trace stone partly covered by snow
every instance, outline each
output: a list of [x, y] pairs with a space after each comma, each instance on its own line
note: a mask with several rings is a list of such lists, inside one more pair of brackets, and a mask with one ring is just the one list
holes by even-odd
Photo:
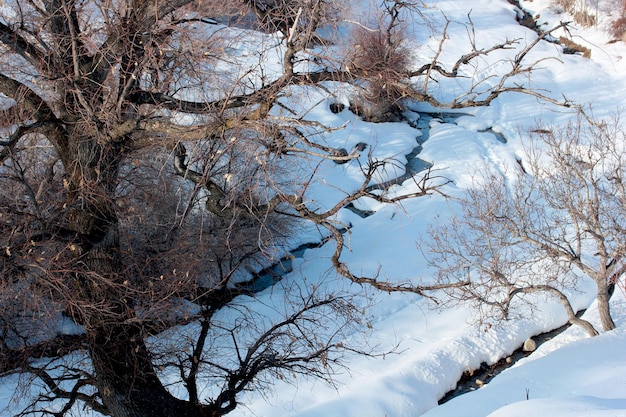
[[531, 338], [528, 338], [524, 343], [522, 349], [523, 347], [523, 351], [528, 352], [532, 352], [536, 350], [537, 346], [535, 341]]

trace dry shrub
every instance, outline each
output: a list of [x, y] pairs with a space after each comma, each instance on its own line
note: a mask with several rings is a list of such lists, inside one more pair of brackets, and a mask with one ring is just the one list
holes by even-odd
[[240, 18], [244, 15], [248, 8], [242, 1], [236, 0], [222, 0], [219, 2], [193, 2], [186, 6], [189, 11], [205, 16], [210, 16], [219, 20], [229, 20], [235, 18]]
[[590, 49], [579, 44], [568, 38], [564, 37], [560, 37], [559, 42], [563, 47], [563, 52], [569, 54], [581, 54], [585, 58], [589, 59], [591, 56], [591, 51]]
[[626, 41], [626, 16], [622, 16], [614, 22], [611, 26], [611, 34], [616, 38]]
[[569, 10], [573, 8], [575, 3], [575, 1], [573, 0], [557, 0], [553, 3], [559, 7], [563, 8], [565, 10]]
[[[302, 0], [227, 0], [231, 2], [238, 1], [244, 21], [249, 23], [252, 28], [268, 33], [280, 32], [287, 37], [294, 33], [302, 33], [307, 32], [311, 29], [321, 29], [320, 25], [327, 29], [334, 26], [341, 18], [341, 11], [347, 5], [337, 0], [318, 0], [314, 1]], [[321, 42], [323, 39], [314, 39]]]
[[558, 12], [566, 12], [571, 14], [575, 22], [584, 27], [592, 26], [596, 24], [596, 18], [593, 14], [589, 13], [589, 7], [587, 1], [575, 0], [555, 0], [552, 4], [556, 7]]
[[353, 30], [350, 43], [351, 47], [348, 57], [349, 70], [366, 81], [365, 91], [361, 97], [366, 103], [359, 107], [359, 113], [370, 120], [375, 121], [383, 120], [398, 109], [398, 102], [405, 94], [405, 86], [403, 82], [406, 78], [410, 63], [410, 54], [405, 46], [405, 42], [399, 31], [372, 30], [358, 26]]
[[596, 16], [590, 14], [585, 10], [582, 10], [578, 11], [574, 11], [573, 13], [573, 17], [574, 21], [584, 27], [588, 27], [593, 26], [596, 24]]

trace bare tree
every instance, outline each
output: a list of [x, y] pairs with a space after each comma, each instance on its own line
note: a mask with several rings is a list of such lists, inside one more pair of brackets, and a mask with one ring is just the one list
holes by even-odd
[[508, 318], [515, 299], [531, 304], [536, 301], [523, 295], [533, 293], [546, 293], [557, 298], [565, 308], [571, 323], [581, 325], [591, 335], [598, 334], [591, 324], [577, 317], [564, 292], [574, 290], [581, 274], [596, 282], [598, 308], [603, 329], [607, 332], [615, 327], [610, 312], [610, 289], [625, 271], [624, 248], [624, 204], [626, 196], [622, 182], [626, 173], [624, 135], [619, 118], [597, 121], [581, 111], [577, 119], [566, 126], [535, 130], [533, 145], [518, 172], [507, 175], [495, 174], [486, 176], [460, 200], [461, 213], [447, 224], [431, 228], [426, 252], [430, 265], [438, 269], [440, 284], [462, 281], [470, 285], [445, 290], [452, 300], [471, 303], [484, 317]]
[[[288, 208], [282, 216], [275, 212], [281, 202], [276, 191], [292, 192], [291, 183], [280, 183], [280, 160], [271, 154], [284, 154], [280, 122], [266, 118], [283, 87], [306, 80], [293, 72], [294, 55], [305, 48], [318, 23], [323, 1], [309, 6], [306, 24], [292, 24], [283, 74], [256, 81], [252, 69], [233, 62], [234, 76], [218, 69], [228, 43], [239, 42], [241, 32], [217, 23], [227, 10], [206, 9], [187, 1], [166, 4], [49, 1], [6, 4], [10, 13], [0, 25], [3, 59], [0, 88], [6, 99], [1, 157], [3, 182], [8, 192], [2, 195], [3, 299], [2, 369], [24, 372], [37, 377], [46, 389], [26, 412], [45, 411], [54, 400], [53, 414], [62, 415], [79, 403], [108, 415], [222, 415], [235, 408], [237, 395], [270, 372], [306, 370], [321, 377], [339, 357], [341, 327], [356, 322], [346, 299], [302, 288], [297, 302], [272, 324], [263, 328], [249, 310], [243, 323], [216, 324], [212, 315], [252, 288], [241, 282], [268, 263], [291, 226]], [[203, 327], [192, 342], [193, 354], [180, 356], [178, 368], [191, 400], [182, 402], [159, 380], [156, 355], [172, 345], [166, 341], [156, 346], [146, 344], [147, 337], [190, 320], [200, 320]], [[198, 398], [198, 379], [210, 362], [214, 379], [221, 373], [221, 391], [211, 398]], [[242, 339], [220, 357], [204, 346], [217, 331]], [[57, 355], [83, 348], [93, 365], [89, 370], [56, 360]], [[314, 343], [312, 326], [321, 327], [333, 308], [337, 326], [323, 344]], [[65, 315], [80, 328], [75, 337], [57, 337], [53, 328]], [[263, 36], [269, 44], [264, 52], [275, 49], [279, 42]], [[54, 360], [32, 363], [31, 357], [52, 356]], [[185, 121], [185, 115], [194, 115], [192, 124]]]
[[[271, 376], [304, 373], [329, 379], [346, 346], [340, 341], [343, 330], [360, 323], [348, 297], [295, 286], [284, 310], [271, 319], [239, 305], [254, 289], [249, 277], [269, 263], [290, 231], [292, 219], [304, 219], [324, 227], [338, 246], [331, 262], [343, 277], [388, 291], [425, 292], [423, 287], [393, 284], [352, 274], [340, 259], [344, 238], [334, 216], [341, 208], [361, 197], [391, 203], [435, 192], [445, 182], [428, 172], [416, 181], [418, 192], [396, 198], [370, 187], [373, 180], [391, 161], [357, 161], [365, 147], [358, 144], [352, 152], [327, 146], [322, 139], [327, 130], [285, 104], [291, 88], [304, 85], [324, 90], [323, 82], [359, 82], [359, 74], [350, 73], [321, 34], [338, 23], [335, 4], [326, 0], [193, 2], [30, 0], [3, 2], [0, 23], [0, 91], [2, 95], [0, 229], [2, 252], [0, 370], [27, 374], [39, 380], [44, 391], [23, 411], [62, 415], [81, 405], [112, 416], [219, 416], [235, 409], [240, 392], [256, 387]], [[318, 165], [328, 161], [362, 163], [363, 183], [329, 209], [320, 210], [308, 204], [307, 189], [317, 172], [314, 168], [304, 180], [293, 174], [299, 162], [309, 160]], [[522, 62], [531, 45], [515, 58], [513, 69], [486, 99], [440, 103], [432, 96], [414, 89], [408, 96], [444, 106], [486, 105], [501, 93], [525, 89], [506, 85], [515, 75], [532, 70]], [[461, 58], [450, 73], [436, 59], [406, 77], [456, 76], [455, 69], [479, 56], [512, 45], [510, 41], [487, 50], [476, 50]], [[161, 369], [175, 370], [189, 400], [181, 400], [161, 379]], [[191, 337], [162, 336], [175, 325], [197, 326]], [[256, 61], [237, 52], [254, 35]], [[68, 352], [83, 352], [91, 365], [86, 367], [62, 356]], [[200, 381], [211, 380], [217, 390], [207, 397], [199, 394]], [[226, 308], [243, 314], [228, 323], [215, 318]], [[71, 336], [57, 331], [54, 327], [65, 320], [77, 329]], [[253, 21], [267, 33], [248, 31]], [[394, 16], [396, 5], [386, 9]]]
[[[443, 285], [462, 281], [468, 285], [453, 287], [444, 287], [445, 296], [438, 298], [442, 309], [462, 303], [470, 305], [478, 314], [479, 325], [508, 319], [521, 315], [520, 304], [534, 310], [541, 294], [556, 297], [565, 309], [570, 323], [581, 325], [590, 335], [597, 335], [596, 331], [590, 323], [577, 317], [573, 308], [564, 292], [575, 290], [579, 278], [572, 270], [570, 265], [548, 255], [540, 248], [522, 240], [510, 230], [514, 222], [521, 221], [522, 211], [533, 209], [539, 218], [543, 206], [534, 203], [539, 197], [532, 189], [535, 184], [525, 182], [526, 178], [516, 178], [515, 189], [511, 193], [504, 177], [495, 174], [485, 178], [477, 188], [469, 191], [466, 197], [459, 201], [461, 212], [458, 217], [454, 217], [444, 225], [433, 226], [429, 231], [429, 240], [425, 242], [422, 248], [427, 257], [429, 265], [437, 270], [437, 282]], [[506, 217], [513, 219], [510, 224], [502, 225], [500, 220]], [[534, 219], [527, 219], [536, 224]]]
[[401, 102], [407, 95], [407, 81], [411, 66], [411, 54], [408, 48], [406, 36], [406, 20], [415, 6], [406, 2], [394, 1], [383, 1], [381, 10], [374, 17], [372, 27], [366, 26], [369, 22], [353, 25], [348, 47], [348, 54], [347, 70], [356, 74], [365, 81], [360, 91], [358, 102], [353, 104], [353, 110], [368, 120], [375, 121], [381, 121], [388, 120], [393, 113], [399, 113]]

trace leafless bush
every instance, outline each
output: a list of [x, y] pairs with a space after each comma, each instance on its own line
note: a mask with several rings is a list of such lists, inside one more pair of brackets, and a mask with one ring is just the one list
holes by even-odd
[[256, 27], [268, 33], [281, 32], [287, 38], [301, 32], [307, 32], [314, 36], [308, 40], [316, 42], [324, 42], [323, 37], [318, 37], [315, 31], [321, 27], [331, 28], [337, 21], [345, 5], [340, 2], [324, 0], [241, 0], [249, 8], [256, 17]]
[[559, 40], [560, 44], [564, 47], [564, 52], [571, 53], [579, 53], [585, 58], [589, 59], [591, 56], [591, 51], [590, 49], [579, 44], [575, 42], [571, 39], [564, 37], [560, 37]]
[[574, 21], [584, 27], [587, 27], [595, 25], [597, 20], [597, 9], [595, 14], [590, 9], [588, 0], [557, 0], [552, 3], [563, 11], [570, 13], [573, 17]]
[[397, 2], [387, 2], [387, 15], [378, 16], [375, 26], [371, 28], [361, 25], [356, 25], [351, 32], [347, 62], [348, 69], [358, 77], [366, 81], [359, 99], [363, 103], [353, 103], [354, 110], [363, 115], [369, 120], [376, 121], [385, 120], [400, 107], [399, 101], [407, 95], [407, 89], [406, 82], [411, 62], [411, 55], [406, 46], [406, 40], [403, 35], [402, 24], [399, 20], [399, 15], [402, 11], [402, 5]]
[[439, 308], [453, 307], [460, 303], [470, 305], [477, 313], [478, 324], [487, 326], [500, 321], [520, 317], [535, 309], [541, 298], [538, 294], [555, 298], [562, 303], [571, 322], [581, 325], [592, 335], [598, 334], [591, 324], [577, 317], [564, 291], [576, 291], [578, 277], [572, 270], [571, 266], [521, 236], [517, 227], [521, 228], [530, 223], [533, 230], [546, 226], [557, 217], [539, 218], [543, 208], [537, 190], [537, 185], [533, 180], [522, 175], [514, 175], [514, 185], [510, 187], [505, 177], [497, 175], [488, 175], [459, 202], [461, 213], [445, 224], [439, 224], [429, 228], [429, 239], [425, 244], [425, 253], [430, 266], [437, 270], [437, 282], [445, 286], [457, 282], [468, 282], [465, 286], [447, 287], [442, 290], [445, 295], [440, 300]]
[[380, 30], [372, 31], [359, 27], [354, 30], [352, 41], [353, 45], [351, 49], [352, 53], [349, 59], [350, 70], [355, 72], [367, 79], [366, 92], [361, 96], [372, 105], [378, 102], [383, 114], [379, 116], [372, 115], [367, 119], [385, 118], [385, 108], [389, 112], [398, 107], [398, 100], [404, 96], [405, 87], [401, 84], [406, 78], [406, 74], [408, 70], [409, 58], [408, 52], [396, 42], [388, 43]]
[[611, 34], [616, 38], [624, 40], [626, 33], [626, 16], [622, 16], [613, 22], [611, 26]]

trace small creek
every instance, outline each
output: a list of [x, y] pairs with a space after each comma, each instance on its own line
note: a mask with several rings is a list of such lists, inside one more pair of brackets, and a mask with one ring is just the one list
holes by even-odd
[[421, 131], [421, 136], [416, 137], [416, 145], [409, 153], [405, 155], [407, 162], [405, 166], [405, 173], [397, 177], [384, 182], [372, 185], [367, 188], [368, 191], [377, 190], [384, 190], [394, 185], [400, 185], [405, 181], [413, 177], [417, 174], [432, 167], [432, 164], [419, 158], [418, 156], [422, 150], [422, 146], [428, 139], [430, 135], [430, 125], [433, 120], [438, 120], [444, 123], [456, 123], [456, 119], [462, 116], [469, 116], [465, 113], [439, 112], [435, 113], [427, 112], [417, 112], [419, 118], [414, 121], [405, 120], [413, 127]]
[[[384, 190], [394, 185], [398, 185], [411, 178], [420, 172], [430, 168], [433, 165], [419, 158], [423, 143], [429, 138], [430, 130], [430, 124], [434, 119], [446, 123], [454, 123], [458, 117], [469, 115], [465, 113], [449, 113], [441, 112], [433, 113], [419, 112], [419, 119], [408, 123], [413, 127], [421, 131], [421, 135], [416, 138], [416, 146], [405, 155], [407, 162], [405, 166], [405, 173], [397, 177], [368, 187], [367, 191], [378, 190]], [[304, 252], [308, 249], [313, 249], [322, 246], [327, 240], [303, 244], [289, 251], [287, 255], [271, 265], [254, 274], [252, 278], [248, 281], [238, 284], [239, 287], [251, 293], [257, 293], [270, 287], [281, 280], [283, 276], [291, 272], [294, 259], [303, 257]], [[372, 211], [362, 210], [349, 203], [344, 207], [363, 218], [367, 218], [375, 213]]]
[[[419, 118], [409, 124], [422, 132], [421, 136], [416, 138], [416, 145], [406, 156], [407, 161], [404, 174], [381, 183], [371, 185], [368, 190], [383, 190], [395, 185], [399, 185], [421, 172], [433, 166], [419, 157], [423, 144], [429, 139], [431, 122], [437, 120], [443, 123], [456, 123], [456, 119], [462, 116], [469, 116], [465, 113], [429, 113], [419, 112]], [[439, 400], [439, 404], [443, 404], [457, 396], [475, 390], [488, 383], [491, 379], [523, 358], [531, 354], [520, 347], [511, 354], [492, 364], [482, 363], [478, 369], [467, 371], [462, 375], [456, 387]], [[288, 255], [266, 268], [253, 275], [252, 279], [240, 284], [240, 288], [244, 288], [251, 293], [256, 293], [264, 290], [272, 286], [293, 270], [293, 259], [302, 258], [306, 250], [318, 248], [325, 244], [327, 239], [321, 240], [323, 241], [303, 244], [290, 251]], [[571, 325], [567, 324], [554, 330], [533, 337], [537, 347], [567, 329]], [[375, 212], [358, 209], [351, 203], [344, 207], [363, 218], [371, 216]], [[506, 138], [500, 133], [490, 128], [478, 132], [493, 134], [500, 143], [507, 143]]]
[[[456, 387], [445, 394], [438, 402], [439, 405], [443, 404], [460, 395], [476, 390], [490, 382], [496, 376], [503, 371], [509, 368], [522, 359], [532, 354], [532, 352], [524, 351], [522, 346], [509, 355], [492, 364], [482, 363], [478, 369], [468, 371], [464, 372], [458, 382]], [[558, 328], [532, 337], [536, 344], [536, 348], [568, 329], [572, 325], [568, 323]], [[585, 310], [582, 310], [576, 315], [580, 317]]]
[[289, 273], [293, 270], [293, 260], [297, 258], [302, 258], [306, 249], [313, 249], [321, 246], [324, 243], [320, 242], [321, 243], [309, 243], [303, 244], [290, 251], [289, 254], [271, 265], [254, 274], [253, 277], [249, 281], [239, 284], [239, 288], [244, 288], [252, 293], [258, 293], [270, 287], [282, 279], [282, 277]]
[[[416, 144], [406, 156], [405, 173], [397, 177], [368, 187], [367, 191], [378, 190], [385, 190], [394, 185], [399, 185], [419, 173], [432, 167], [432, 164], [419, 158], [423, 145], [428, 139], [430, 135], [430, 126], [433, 119], [441, 122], [454, 124], [460, 116], [471, 116], [467, 113], [451, 112], [414, 112], [419, 115], [418, 119], [409, 121], [405, 117], [405, 121], [422, 133], [416, 137]], [[239, 287], [252, 293], [256, 293], [270, 287], [292, 271], [292, 264], [294, 259], [301, 258], [307, 249], [312, 249], [322, 246], [327, 240], [317, 242], [305, 243], [289, 251], [287, 255], [271, 265], [254, 274], [250, 280], [239, 284]], [[367, 218], [375, 212], [356, 208], [352, 202], [343, 207], [363, 218]], [[491, 129], [481, 131], [494, 134], [501, 142], [506, 143], [505, 137]]]
[[[367, 191], [378, 190], [384, 190], [394, 185], [399, 185], [423, 171], [432, 167], [432, 164], [419, 158], [423, 145], [428, 139], [430, 135], [430, 125], [433, 120], [438, 120], [444, 123], [456, 124], [456, 119], [462, 116], [471, 116], [467, 113], [449, 112], [416, 112], [420, 117], [414, 121], [404, 120], [413, 127], [421, 131], [421, 136], [416, 138], [416, 145], [406, 156], [407, 161], [404, 174], [397, 177], [368, 187]], [[494, 377], [531, 353], [526, 351], [521, 346], [516, 351], [492, 364], [482, 363], [478, 369], [467, 371], [462, 375], [455, 388], [444, 395], [438, 402], [441, 405], [462, 394], [473, 391], [488, 383]], [[290, 251], [288, 255], [277, 262], [255, 274], [252, 279], [239, 285], [252, 293], [256, 293], [270, 287], [282, 279], [282, 277], [292, 271], [292, 263], [294, 259], [301, 258], [306, 250], [321, 247], [327, 240], [315, 243], [305, 243]], [[518, 22], [522, 25], [541, 33], [537, 23], [529, 12], [522, 8], [518, 0], [507, 0], [518, 8]], [[566, 324], [554, 330], [537, 335], [533, 337], [537, 347], [561, 333], [572, 325]], [[360, 210], [350, 203], [344, 207], [363, 218], [373, 215], [373, 211]], [[489, 128], [478, 132], [492, 134], [500, 142], [506, 144], [507, 140], [501, 133]], [[579, 51], [569, 52], [563, 51], [567, 53], [575, 53]], [[582, 315], [584, 310], [577, 314]]]

